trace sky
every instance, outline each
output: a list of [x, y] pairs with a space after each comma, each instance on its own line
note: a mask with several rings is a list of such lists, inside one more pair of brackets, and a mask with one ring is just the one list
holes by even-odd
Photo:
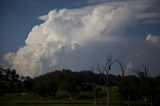
[[[10, 67], [17, 70], [17, 73], [21, 75], [35, 77], [57, 69], [61, 69], [65, 68], [77, 71], [88, 69], [92, 67], [96, 67], [99, 62], [102, 68], [105, 61], [105, 56], [112, 54], [113, 58], [121, 60], [125, 65], [127, 73], [133, 73], [134, 68], [141, 68], [142, 64], [149, 64], [149, 74], [153, 76], [160, 75], [160, 6], [160, 1], [158, 0], [90, 0], [1, 0], [0, 7], [0, 35], [1, 39], [0, 52], [0, 64], [5, 67]], [[116, 74], [120, 74], [120, 67], [116, 63], [110, 73]]]

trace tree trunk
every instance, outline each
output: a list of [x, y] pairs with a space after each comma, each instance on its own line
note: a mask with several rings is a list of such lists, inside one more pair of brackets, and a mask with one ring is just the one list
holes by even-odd
[[152, 94], [151, 97], [151, 106], [153, 106], [152, 98]]
[[109, 90], [109, 86], [107, 86], [107, 106], [109, 106], [109, 102], [110, 100], [109, 95], [110, 97], [109, 92], [110, 94]]
[[72, 100], [72, 96], [70, 94], [69, 96], [70, 102]]
[[128, 106], [130, 106], [130, 97], [128, 95]]
[[96, 103], [96, 99], [94, 99], [94, 105], [98, 104]]

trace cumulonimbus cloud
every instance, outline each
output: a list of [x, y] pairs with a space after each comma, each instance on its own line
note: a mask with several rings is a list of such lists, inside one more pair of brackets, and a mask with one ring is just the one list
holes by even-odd
[[105, 4], [77, 9], [68, 9], [52, 10], [46, 15], [38, 17], [43, 21], [40, 25], [35, 25], [29, 34], [28, 37], [25, 41], [25, 46], [20, 48], [16, 53], [9, 53], [5, 54], [5, 58], [12, 66], [12, 68], [15, 68], [20, 75], [29, 76], [34, 77], [45, 73], [48, 71], [52, 71], [55, 66], [59, 64], [59, 57], [61, 57], [59, 54], [69, 51], [74, 51], [81, 47], [85, 46], [89, 43], [93, 41], [100, 42], [115, 42], [120, 41], [120, 36], [125, 32], [126, 28], [135, 24], [136, 19], [135, 15], [144, 10], [144, 7], [137, 6], [131, 5], [127, 3], [122, 4], [118, 5], [114, 3], [109, 5]]

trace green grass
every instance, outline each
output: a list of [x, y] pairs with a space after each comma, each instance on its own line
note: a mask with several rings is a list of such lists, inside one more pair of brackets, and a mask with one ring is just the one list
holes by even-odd
[[[22, 96], [19, 94], [13, 93], [2, 95], [0, 97], [0, 106], [94, 106], [93, 101], [93, 99], [89, 98], [82, 98], [87, 95], [91, 93], [89, 92], [85, 92], [87, 93], [82, 93], [81, 96], [83, 97], [75, 98], [71, 101], [67, 98], [60, 99], [53, 97], [48, 97], [44, 98], [40, 96], [35, 95], [32, 93], [27, 93], [26, 95]], [[116, 104], [118, 104], [119, 99], [117, 99], [117, 93], [113, 92], [112, 91], [111, 99], [110, 103], [112, 103], [112, 105], [110, 105], [111, 106], [117, 106], [115, 105], [113, 105], [115, 103]], [[118, 105], [119, 106], [127, 106], [127, 103], [125, 102], [124, 101], [125, 105]], [[106, 106], [104, 105], [98, 104], [98, 106]], [[140, 106], [142, 105], [133, 105], [136, 106]], [[140, 104], [143, 103], [139, 101]], [[137, 102], [134, 102], [131, 104], [135, 103]], [[100, 100], [101, 102], [101, 97]], [[144, 104], [143, 106], [145, 106]]]
[[[84, 106], [86, 105], [84, 104], [88, 104], [85, 106], [93, 106], [91, 105], [93, 104], [89, 104], [87, 103], [92, 103], [92, 101], [90, 100], [76, 100], [70, 101], [67, 99], [62, 99], [64, 100], [60, 99], [59, 100], [49, 97], [43, 98], [39, 96], [37, 96], [31, 93], [25, 94], [27, 95], [22, 96], [19, 94], [14, 93], [12, 94], [6, 94], [2, 96], [1, 94], [0, 99], [0, 106], [12, 106], [16, 105], [23, 106], [71, 106], [69, 105], [78, 106], [82, 106], [83, 103], [83, 105]], [[78, 103], [82, 103], [82, 104], [76, 104]]]

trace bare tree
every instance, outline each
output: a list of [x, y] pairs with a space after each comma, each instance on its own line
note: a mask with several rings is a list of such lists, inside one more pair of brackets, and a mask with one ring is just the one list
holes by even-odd
[[92, 84], [94, 95], [94, 103], [96, 106], [97, 102], [97, 93], [96, 89], [95, 78], [94, 71], [95, 67], [91, 67], [90, 70], [91, 68], [92, 77], [91, 75], [92, 80]]
[[[125, 64], [123, 63], [119, 60], [117, 61], [120, 66], [121, 72], [121, 78], [122, 76], [121, 84], [123, 84], [124, 79], [125, 81], [126, 70], [127, 72]], [[127, 102], [128, 106], [130, 106], [130, 98], [128, 94], [128, 104]], [[123, 87], [122, 85], [121, 87]]]
[[110, 98], [109, 82], [109, 73], [111, 70], [112, 66], [117, 60], [118, 59], [113, 59], [111, 55], [107, 56], [106, 57], [106, 58], [104, 66], [101, 68], [100, 67], [98, 62], [97, 67], [97, 71], [98, 69], [99, 73], [103, 75], [103, 78], [106, 86], [107, 100], [107, 106], [109, 106]]
[[121, 76], [123, 81], [124, 76], [125, 77], [127, 69], [126, 71], [126, 67], [125, 64], [124, 64], [119, 60], [117, 61], [120, 66], [121, 72]]
[[[137, 69], [136, 73], [139, 77], [144, 83], [144, 87], [147, 89], [150, 94], [150, 97], [151, 101], [150, 99], [151, 103], [150, 102], [151, 105], [152, 106], [152, 98], [151, 87], [149, 83], [149, 74], [148, 76], [149, 68], [149, 64], [142, 64], [142, 69]], [[148, 101], [146, 95], [142, 95], [146, 103]]]

